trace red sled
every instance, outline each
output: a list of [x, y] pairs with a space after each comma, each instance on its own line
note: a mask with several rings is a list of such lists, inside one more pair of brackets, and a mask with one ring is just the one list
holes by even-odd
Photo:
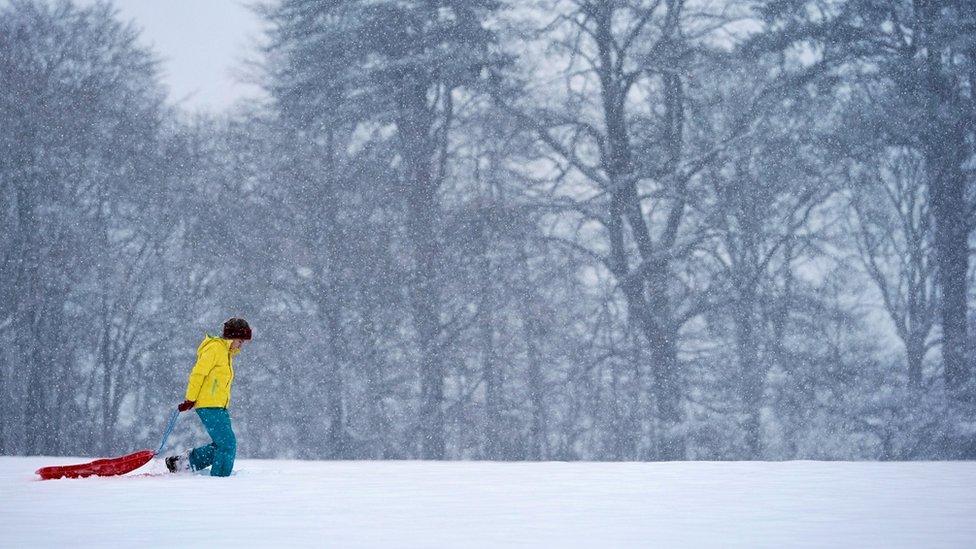
[[178, 410], [174, 410], [171, 415], [159, 448], [155, 452], [148, 449], [118, 457], [96, 460], [88, 463], [60, 466], [52, 466], [40, 468], [35, 472], [44, 480], [66, 478], [82, 478], [92, 476], [113, 476], [122, 475], [135, 470], [149, 462], [153, 457], [161, 453], [178, 417]]
[[82, 478], [92, 476], [112, 476], [121, 475], [135, 470], [149, 462], [156, 455], [153, 451], [147, 449], [119, 457], [96, 460], [88, 463], [60, 466], [50, 466], [39, 469], [35, 472], [44, 480], [64, 478]]

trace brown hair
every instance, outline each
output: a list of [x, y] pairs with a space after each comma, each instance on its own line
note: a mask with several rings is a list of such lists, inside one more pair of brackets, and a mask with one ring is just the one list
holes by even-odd
[[235, 339], [250, 340], [252, 337], [252, 331], [246, 320], [234, 317], [227, 320], [223, 326], [223, 333], [222, 337], [225, 339]]

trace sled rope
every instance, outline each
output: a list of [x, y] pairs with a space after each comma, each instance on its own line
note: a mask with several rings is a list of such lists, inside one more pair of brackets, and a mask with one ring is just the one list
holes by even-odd
[[174, 409], [170, 415], [166, 429], [165, 429], [161, 443], [158, 449], [156, 450], [155, 455], [159, 455], [162, 451], [165, 445], [167, 440], [174, 428], [176, 422], [179, 415], [179, 409]]

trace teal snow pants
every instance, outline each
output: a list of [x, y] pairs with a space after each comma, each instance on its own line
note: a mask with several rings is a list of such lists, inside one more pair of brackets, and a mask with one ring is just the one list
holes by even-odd
[[196, 412], [213, 441], [212, 443], [192, 450], [189, 457], [190, 466], [194, 470], [201, 470], [211, 465], [211, 476], [229, 476], [232, 470], [236, 453], [236, 438], [233, 432], [229, 414], [226, 408], [197, 408]]

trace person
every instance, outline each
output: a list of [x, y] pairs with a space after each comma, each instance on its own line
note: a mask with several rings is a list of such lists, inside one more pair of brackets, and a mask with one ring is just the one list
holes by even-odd
[[236, 438], [233, 432], [228, 407], [231, 396], [231, 387], [234, 379], [233, 358], [239, 353], [244, 342], [251, 340], [252, 332], [247, 322], [241, 318], [230, 318], [223, 325], [222, 337], [216, 337], [206, 334], [197, 351], [197, 360], [190, 374], [184, 400], [177, 408], [182, 413], [194, 408], [212, 440], [210, 444], [198, 447], [179, 455], [167, 457], [164, 462], [170, 472], [204, 469], [211, 466], [210, 475], [222, 477], [231, 475], [236, 454]]

